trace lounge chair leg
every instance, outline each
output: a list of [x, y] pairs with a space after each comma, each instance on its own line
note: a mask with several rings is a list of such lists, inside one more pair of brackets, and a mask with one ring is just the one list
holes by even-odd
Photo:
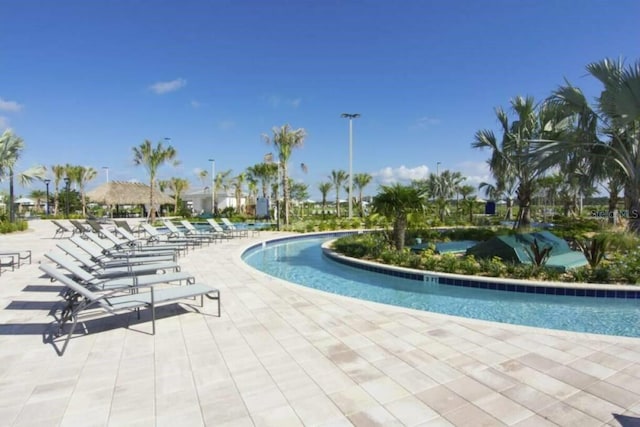
[[66, 349], [75, 329], [77, 325], [78, 321], [77, 314], [76, 315], [72, 315], [74, 321], [69, 332], [62, 348], [60, 354], [62, 356], [66, 350]]

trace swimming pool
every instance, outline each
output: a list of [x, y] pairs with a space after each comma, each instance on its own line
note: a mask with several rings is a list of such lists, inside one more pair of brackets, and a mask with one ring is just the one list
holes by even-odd
[[640, 337], [640, 299], [596, 298], [523, 293], [433, 284], [375, 273], [337, 263], [322, 255], [321, 243], [336, 237], [332, 236], [315, 236], [283, 240], [252, 248], [243, 254], [244, 261], [249, 265], [268, 274], [294, 283], [329, 292], [377, 302], [463, 317], [544, 328], [620, 336]]

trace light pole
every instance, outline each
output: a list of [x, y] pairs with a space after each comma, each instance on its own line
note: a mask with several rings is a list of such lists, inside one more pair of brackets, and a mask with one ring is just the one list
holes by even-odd
[[106, 174], [106, 182], [108, 185], [109, 181], [109, 167], [107, 166], [103, 166], [102, 169], [104, 169]]
[[439, 169], [441, 162], [437, 162], [436, 169], [436, 176], [439, 177]]
[[212, 195], [212, 206], [211, 210], [212, 214], [212, 217], [215, 216], [216, 193], [215, 186], [216, 182], [215, 181], [215, 159], [209, 159], [207, 160], [211, 162], [211, 171], [212, 183], [211, 187]]
[[64, 178], [65, 184], [66, 193], [65, 198], [65, 218], [69, 219], [69, 206], [70, 180], [69, 176]]
[[44, 182], [46, 186], [46, 215], [48, 216], [50, 211], [49, 208], [49, 185], [51, 181], [50, 179], [45, 179]]
[[349, 196], [348, 205], [348, 218], [352, 219], [352, 203], [353, 181], [353, 172], [352, 168], [353, 150], [353, 138], [352, 125], [353, 119], [359, 118], [361, 115], [358, 113], [345, 113], [341, 114], [342, 118], [349, 118], [349, 191], [348, 198]]

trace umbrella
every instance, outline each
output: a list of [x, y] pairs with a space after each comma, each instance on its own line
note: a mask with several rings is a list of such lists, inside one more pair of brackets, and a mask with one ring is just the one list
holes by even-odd
[[[90, 191], [86, 194], [89, 199], [96, 202], [112, 205], [125, 205], [148, 204], [150, 199], [150, 186], [141, 183], [135, 182], [110, 181]], [[154, 192], [154, 203], [165, 204], [174, 203], [170, 197], [156, 189]]]
[[22, 197], [15, 200], [14, 199], [14, 204], [27, 205], [35, 205], [35, 203], [32, 199], [24, 197]]

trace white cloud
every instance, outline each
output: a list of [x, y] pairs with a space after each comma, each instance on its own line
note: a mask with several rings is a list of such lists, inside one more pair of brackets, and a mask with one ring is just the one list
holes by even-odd
[[180, 89], [185, 86], [186, 86], [187, 82], [185, 79], [179, 78], [174, 80], [165, 82], [158, 82], [150, 86], [150, 89], [157, 94], [163, 94], [175, 91]]
[[3, 131], [9, 128], [9, 122], [7, 117], [0, 116], [0, 131]]
[[296, 109], [301, 105], [302, 99], [300, 98], [284, 98], [278, 95], [272, 95], [265, 97], [267, 103], [273, 108], [278, 108], [283, 105]]
[[458, 163], [456, 169], [466, 178], [464, 184], [476, 187], [482, 182], [494, 182], [488, 164], [484, 162], [463, 161], [465, 162]]
[[18, 112], [22, 110], [23, 106], [20, 104], [14, 101], [9, 101], [5, 100], [2, 98], [0, 98], [0, 111], [13, 112]]
[[224, 120], [218, 123], [218, 128], [221, 130], [228, 130], [234, 128], [236, 124], [234, 121], [228, 120]]
[[441, 124], [441, 119], [426, 116], [424, 117], [418, 118], [412, 127], [412, 128], [417, 129], [424, 129]]
[[423, 165], [412, 168], [408, 168], [403, 165], [397, 168], [386, 167], [377, 172], [371, 174], [373, 175], [380, 184], [387, 185], [399, 182], [408, 182], [415, 180], [426, 179], [429, 174], [429, 169], [427, 166]]

